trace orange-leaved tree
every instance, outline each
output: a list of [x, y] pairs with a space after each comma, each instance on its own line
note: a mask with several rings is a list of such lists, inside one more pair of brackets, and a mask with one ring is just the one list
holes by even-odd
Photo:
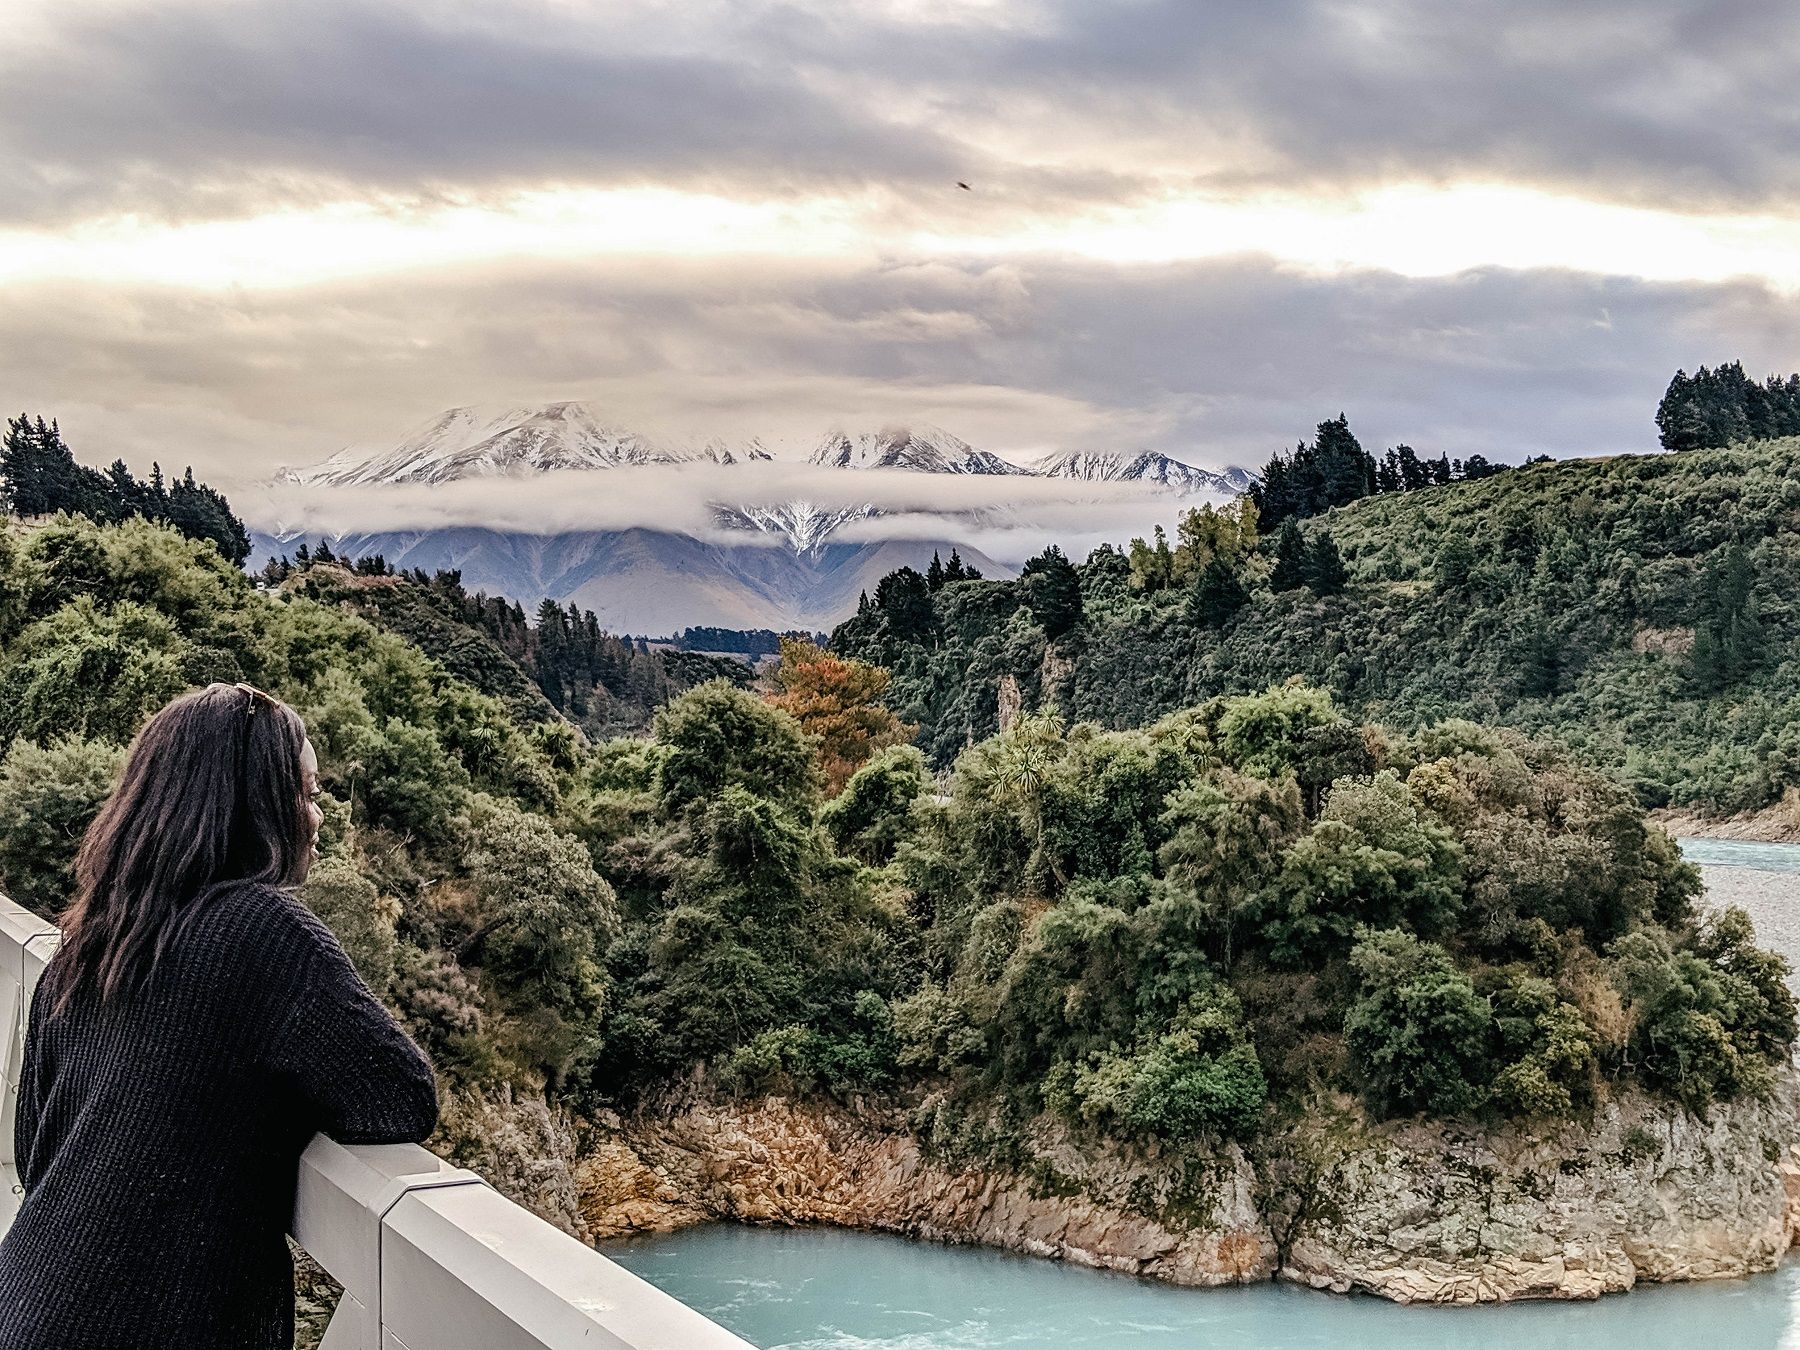
[[776, 691], [767, 696], [770, 703], [788, 712], [817, 743], [819, 763], [828, 794], [836, 796], [857, 769], [881, 749], [909, 741], [917, 728], [904, 723], [881, 702], [891, 678], [882, 667], [833, 655], [809, 641], [782, 637], [780, 662], [775, 675]]

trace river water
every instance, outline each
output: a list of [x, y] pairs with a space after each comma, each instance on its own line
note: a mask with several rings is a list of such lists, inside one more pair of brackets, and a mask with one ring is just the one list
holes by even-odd
[[[942, 1246], [875, 1234], [826, 1229], [767, 1229], [719, 1225], [604, 1246], [607, 1255], [766, 1350], [1103, 1350], [1434, 1350], [1438, 1347], [1519, 1350], [1800, 1350], [1800, 1257], [1771, 1274], [1748, 1280], [1645, 1288], [1590, 1303], [1531, 1303], [1472, 1308], [1404, 1307], [1373, 1298], [1331, 1296], [1276, 1283], [1219, 1290], [1186, 1289], [980, 1248]], [[1704, 868], [1710, 900], [1749, 909], [1762, 940], [1800, 966], [1800, 846], [1683, 840], [1684, 851]]]

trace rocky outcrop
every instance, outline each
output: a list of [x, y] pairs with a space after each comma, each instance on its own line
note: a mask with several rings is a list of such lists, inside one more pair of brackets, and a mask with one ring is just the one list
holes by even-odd
[[1775, 1100], [1720, 1107], [1705, 1121], [1668, 1104], [1633, 1096], [1604, 1106], [1591, 1124], [1546, 1135], [1515, 1131], [1486, 1133], [1416, 1125], [1365, 1134], [1349, 1149], [1342, 1137], [1325, 1146], [1338, 1155], [1327, 1171], [1326, 1197], [1284, 1247], [1281, 1276], [1333, 1291], [1363, 1290], [1403, 1301], [1469, 1303], [1539, 1297], [1586, 1298], [1629, 1289], [1638, 1282], [1737, 1277], [1774, 1268], [1795, 1237], [1800, 1179], [1792, 1086]]
[[433, 1149], [452, 1162], [475, 1171], [511, 1200], [581, 1240], [592, 1238], [584, 1220], [577, 1171], [583, 1153], [575, 1123], [563, 1112], [550, 1108], [540, 1094], [516, 1095], [509, 1087], [493, 1092], [441, 1092], [440, 1127], [432, 1141]]
[[1751, 842], [1790, 843], [1800, 842], [1800, 788], [1788, 787], [1779, 801], [1761, 808], [1729, 816], [1709, 815], [1691, 808], [1664, 808], [1651, 813], [1650, 819], [1669, 833], [1678, 837], [1708, 838]]
[[827, 1223], [949, 1242], [978, 1243], [1191, 1285], [1215, 1285], [1265, 1279], [1274, 1271], [1276, 1247], [1253, 1205], [1253, 1171], [1235, 1147], [1197, 1168], [1176, 1170], [1111, 1149], [1078, 1150], [1053, 1127], [1033, 1132], [1028, 1165], [1020, 1169], [958, 1167], [928, 1160], [901, 1118], [877, 1112], [853, 1113], [768, 1100], [752, 1104], [693, 1102], [628, 1123], [613, 1151], [584, 1171], [587, 1223], [601, 1235], [679, 1226], [699, 1216], [778, 1224]]
[[1039, 1122], [998, 1161], [954, 1163], [924, 1149], [898, 1110], [829, 1108], [783, 1101], [721, 1102], [694, 1095], [606, 1127], [575, 1169], [585, 1226], [598, 1237], [670, 1229], [712, 1218], [775, 1224], [828, 1223], [956, 1243], [978, 1243], [1191, 1285], [1244, 1283], [1276, 1276], [1324, 1289], [1363, 1291], [1402, 1301], [1465, 1303], [1525, 1298], [1589, 1298], [1640, 1282], [1733, 1277], [1773, 1268], [1791, 1244], [1800, 1221], [1800, 1168], [1793, 1082], [1773, 1100], [1718, 1108], [1708, 1121], [1635, 1095], [1602, 1107], [1593, 1123], [1549, 1133], [1473, 1131], [1438, 1125], [1368, 1126], [1346, 1102], [1246, 1155], [1235, 1147], [1183, 1155], [1074, 1141], [1051, 1122]]

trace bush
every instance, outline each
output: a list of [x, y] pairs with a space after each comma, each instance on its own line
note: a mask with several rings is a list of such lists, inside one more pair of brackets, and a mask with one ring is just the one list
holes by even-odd
[[1784, 979], [1788, 967], [1782, 958], [1749, 945], [1750, 923], [1742, 911], [1731, 909], [1703, 928], [1693, 949], [1683, 947], [1667, 932], [1640, 928], [1618, 940], [1612, 950], [1614, 978], [1633, 1023], [1628, 1047], [1642, 1076], [1701, 1114], [1713, 1103], [1743, 1093], [1762, 1093], [1772, 1088], [1774, 1067], [1785, 1060], [1794, 1035], [1795, 1004]]
[[1436, 1116], [1464, 1116], [1483, 1104], [1491, 1071], [1487, 1050], [1491, 1020], [1489, 1006], [1443, 948], [1396, 929], [1363, 931], [1349, 958], [1359, 980], [1359, 992], [1344, 1023], [1347, 1048], [1369, 1106], [1379, 1116], [1420, 1113]]
[[49, 918], [59, 913], [73, 897], [73, 864], [84, 833], [111, 792], [124, 761], [124, 750], [110, 744], [69, 736], [42, 748], [25, 741], [15, 744], [0, 761], [0, 885], [14, 900]]
[[380, 894], [376, 886], [359, 871], [353, 859], [340, 855], [321, 858], [313, 867], [301, 891], [301, 899], [335, 933], [362, 979], [377, 996], [385, 996], [394, 977], [397, 948], [396, 925], [401, 912], [398, 900]]
[[820, 811], [820, 821], [838, 850], [875, 866], [888, 862], [907, 831], [912, 804], [929, 788], [930, 780], [922, 754], [912, 746], [898, 746], [884, 750], [853, 773], [842, 792]]
[[1247, 1038], [1236, 999], [1228, 991], [1216, 990], [1195, 996], [1166, 1029], [1145, 1035], [1129, 1053], [1114, 1050], [1091, 1053], [1083, 1063], [1061, 1065], [1051, 1076], [1047, 1096], [1066, 1113], [1124, 1135], [1172, 1140], [1206, 1137], [1245, 1138], [1255, 1131], [1267, 1100], [1267, 1084], [1255, 1050]]
[[27, 629], [7, 651], [0, 674], [0, 746], [19, 738], [36, 741], [69, 734], [121, 743], [128, 742], [145, 719], [196, 680], [187, 665], [193, 650], [166, 617], [141, 605], [126, 602], [105, 609], [83, 596]]

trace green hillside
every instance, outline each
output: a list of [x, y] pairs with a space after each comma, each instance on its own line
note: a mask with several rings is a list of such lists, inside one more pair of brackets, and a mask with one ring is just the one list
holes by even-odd
[[1786, 439], [1715, 450], [1530, 465], [1483, 479], [1371, 496], [1299, 523], [1309, 541], [1328, 533], [1348, 568], [1348, 583], [1337, 595], [1271, 586], [1276, 540], [1266, 539], [1228, 580], [1243, 587], [1242, 608], [1199, 594], [1218, 577], [1150, 592], [1135, 583], [1127, 551], [1103, 547], [1079, 566], [1080, 618], [1053, 642], [1045, 636], [1045, 590], [1031, 579], [953, 584], [929, 593], [922, 613], [916, 587], [891, 585], [833, 636], [838, 649], [892, 668], [891, 701], [937, 764], [997, 729], [1003, 682], [1014, 679], [1024, 710], [1054, 705], [1069, 719], [1132, 727], [1219, 693], [1255, 691], [1297, 675], [1328, 689], [1353, 715], [1405, 728], [1453, 715], [1557, 737], [1632, 784], [1645, 804], [1683, 803], [1721, 812], [1760, 806], [1800, 779], [1800, 616], [1800, 440]]
[[[1358, 1093], [1369, 1115], [1577, 1120], [1616, 1090], [1660, 1092], [1696, 1108], [1770, 1089], [1796, 1035], [1781, 959], [1756, 949], [1743, 913], [1700, 914], [1697, 876], [1626, 792], [1553, 747], [1456, 721], [1398, 735], [1348, 716], [1322, 691], [1301, 686], [1200, 703], [1139, 730], [1108, 732], [1029, 715], [964, 754], [944, 786], [876, 706], [881, 674], [790, 642], [771, 699], [716, 679], [673, 698], [644, 737], [592, 742], [538, 706], [489, 646], [451, 643], [458, 670], [374, 621], [399, 615], [440, 648], [448, 630], [419, 622], [417, 581], [341, 571], [259, 588], [212, 547], [140, 519], [109, 526], [64, 516], [32, 531], [0, 535], [0, 887], [48, 915], [68, 900], [73, 852], [145, 716], [194, 683], [247, 679], [293, 703], [319, 749], [327, 825], [302, 897], [335, 927], [370, 986], [400, 1014], [456, 1092], [522, 1089], [578, 1111], [652, 1101], [672, 1081], [741, 1094], [869, 1096], [911, 1106], [925, 1144], [948, 1155], [1002, 1157], [1036, 1117], [1056, 1116], [1088, 1144], [1107, 1138], [1151, 1150], [1273, 1137], [1321, 1091]], [[968, 650], [1002, 654], [1075, 690], [1131, 665], [1101, 639], [1194, 640], [1179, 597], [1133, 595], [1112, 559], [1088, 565], [1093, 605], [1075, 615], [1067, 563], [1043, 562], [1023, 584], [1036, 615], [1068, 628], [1053, 659], [1010, 587], [951, 582], [911, 622], [969, 628]], [[1358, 546], [1359, 581], [1326, 605], [1348, 614], [1398, 595], [1453, 607], [1436, 589], [1376, 580], [1381, 555]], [[1318, 625], [1313, 605], [1256, 596], [1205, 654], [1228, 650], [1257, 624]], [[479, 1148], [451, 1112], [440, 1145]], [[889, 586], [865, 628], [902, 615]], [[1371, 514], [1369, 542], [1395, 533]]]

